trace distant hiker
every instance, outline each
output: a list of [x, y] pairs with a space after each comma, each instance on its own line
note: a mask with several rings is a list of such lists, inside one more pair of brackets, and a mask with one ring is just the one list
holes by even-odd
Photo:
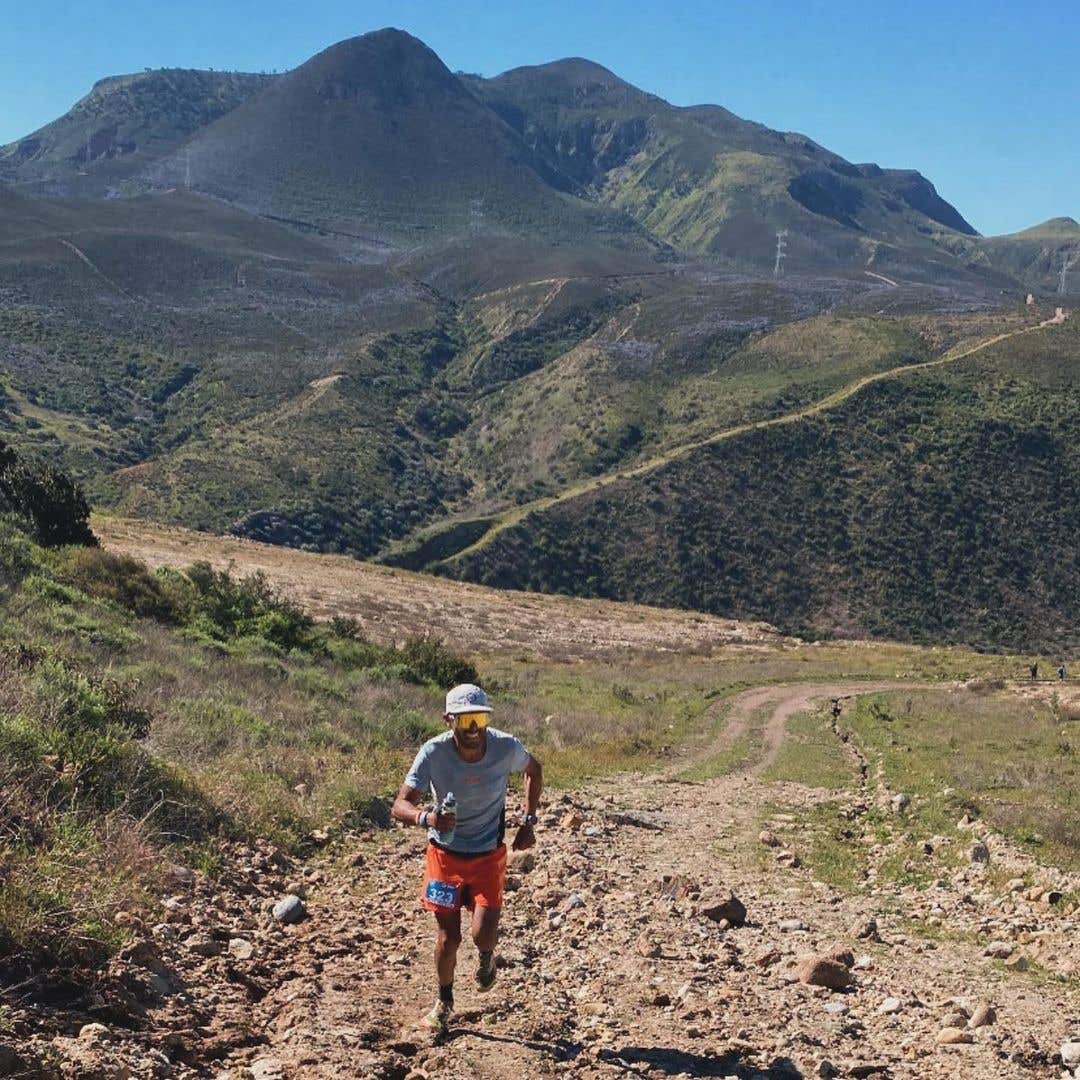
[[[391, 810], [395, 820], [428, 829], [425, 875], [419, 899], [423, 907], [434, 914], [437, 926], [435, 961], [438, 983], [438, 999], [423, 1021], [439, 1035], [447, 1030], [453, 1008], [453, 988], [457, 953], [461, 940], [461, 906], [472, 911], [471, 932], [480, 956], [474, 980], [479, 993], [490, 990], [496, 979], [495, 955], [507, 860], [504, 838], [507, 783], [510, 773], [524, 773], [524, 812], [511, 847], [520, 851], [535, 845], [534, 829], [542, 784], [542, 768], [517, 737], [487, 726], [492, 710], [484, 690], [472, 684], [462, 684], [447, 692], [443, 718], [450, 730], [427, 741], [418, 752]], [[429, 788], [435, 800], [434, 808], [420, 808]]]
[[1057, 670], [1057, 674], [1060, 681], [1064, 681], [1066, 677], [1066, 669], [1065, 664], [1063, 661], [1059, 666]]
[[1038, 669], [1038, 663], [1034, 663], [1030, 665], [1030, 672], [1031, 680], [1033, 683], [1037, 681]]

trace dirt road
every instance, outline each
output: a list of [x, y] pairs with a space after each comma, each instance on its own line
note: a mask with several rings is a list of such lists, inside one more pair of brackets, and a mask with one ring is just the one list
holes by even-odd
[[[449, 1037], [436, 1046], [415, 1022], [433, 999], [430, 920], [416, 906], [423, 841], [417, 830], [369, 834], [321, 864], [290, 865], [269, 851], [239, 851], [223, 885], [199, 879], [178, 893], [170, 917], [187, 997], [172, 999], [128, 1045], [180, 1046], [192, 1071], [134, 1074], [299, 1080], [362, 1077], [450, 1080], [553, 1076], [786, 1078], [836, 1075], [937, 1080], [1058, 1077], [1053, 1056], [1080, 1016], [1076, 968], [1067, 980], [1080, 932], [1077, 914], [1010, 891], [1005, 878], [1025, 874], [1025, 889], [1046, 876], [1000, 838], [976, 825], [989, 849], [992, 869], [962, 857], [928, 889], [874, 882], [892, 853], [879, 817], [893, 795], [866, 769], [862, 788], [841, 793], [763, 779], [793, 715], [829, 700], [899, 684], [820, 684], [755, 687], [728, 703], [728, 723], [711, 747], [672, 759], [664, 777], [625, 777], [547, 804], [534, 855], [510, 869], [498, 984], [483, 998], [472, 989], [473, 948], [463, 945], [458, 974], [458, 1011]], [[799, 856], [817, 841], [822, 811], [870, 869], [867, 880], [842, 890], [817, 881]], [[765, 748], [746, 768], [700, 783], [672, 778], [738, 739], [754, 722]], [[798, 981], [796, 960], [839, 948], [849, 950], [851, 988], [839, 993]], [[283, 890], [308, 890], [308, 919], [293, 928], [274, 923], [265, 910]], [[749, 912], [743, 927], [715, 922], [704, 909], [732, 889]], [[969, 1018], [983, 1002], [997, 1015], [991, 1024], [969, 1027]], [[992, 940], [1007, 962], [985, 955]], [[955, 841], [927, 836], [926, 843], [941, 848]], [[837, 755], [855, 752], [838, 738]]]

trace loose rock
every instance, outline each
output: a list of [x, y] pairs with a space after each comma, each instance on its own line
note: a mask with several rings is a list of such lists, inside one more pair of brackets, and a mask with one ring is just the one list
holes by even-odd
[[228, 944], [228, 951], [230, 955], [239, 960], [249, 960], [254, 954], [254, 947], [251, 942], [241, 938], [232, 938]]
[[293, 893], [284, 897], [275, 904], [272, 909], [272, 915], [275, 920], [287, 924], [294, 924], [299, 922], [305, 917], [306, 909], [302, 900]]
[[1063, 1065], [1067, 1068], [1074, 1069], [1080, 1068], [1080, 1039], [1071, 1039], [1063, 1044], [1060, 1051]]
[[697, 906], [697, 915], [718, 922], [725, 920], [732, 926], [742, 927], [746, 922], [747, 910], [744, 904], [731, 892], [725, 894], [714, 892], [701, 899]]
[[970, 1043], [974, 1041], [973, 1037], [970, 1031], [958, 1027], [950, 1026], [944, 1028], [938, 1032], [935, 1041], [939, 1045], [952, 1045]]
[[799, 981], [807, 985], [821, 986], [835, 990], [847, 989], [852, 983], [852, 976], [847, 966], [837, 960], [815, 954], [807, 954], [800, 958], [796, 970]]
[[853, 936], [858, 940], [880, 941], [879, 928], [876, 919], [871, 917], [867, 920], [856, 925], [854, 929]]

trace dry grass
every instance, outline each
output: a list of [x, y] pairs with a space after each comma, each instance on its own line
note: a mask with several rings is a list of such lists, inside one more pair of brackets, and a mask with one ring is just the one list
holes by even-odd
[[702, 614], [623, 603], [498, 590], [366, 563], [344, 556], [318, 555], [230, 537], [220, 537], [133, 520], [96, 516], [93, 528], [107, 550], [136, 557], [149, 565], [182, 568], [200, 560], [242, 576], [261, 570], [277, 590], [298, 602], [316, 618], [327, 619], [336, 615], [356, 618], [372, 640], [390, 644], [418, 634], [434, 634], [461, 650], [485, 654], [514, 653], [549, 662], [632, 653], [707, 655], [735, 646], [754, 648], [794, 643], [766, 624], [737, 622]]
[[[991, 696], [964, 691], [952, 693], [924, 692], [884, 695], [878, 700], [861, 700], [850, 722], [862, 745], [883, 764], [890, 788], [920, 796], [926, 805], [948, 812], [940, 793], [951, 786], [960, 800], [978, 809], [985, 818], [1038, 858], [1069, 868], [1080, 867], [1080, 730], [1063, 724], [1049, 704], [1032, 695], [1004, 692]], [[934, 826], [945, 827], [950, 823], [945, 816]]]

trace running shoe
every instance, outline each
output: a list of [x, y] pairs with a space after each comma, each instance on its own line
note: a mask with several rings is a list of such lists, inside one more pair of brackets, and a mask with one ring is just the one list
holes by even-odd
[[492, 988], [496, 980], [497, 969], [494, 952], [481, 953], [475, 977], [476, 984], [478, 992], [485, 993]]
[[438, 1036], [445, 1034], [448, 1029], [453, 1007], [438, 999], [431, 1011], [423, 1017], [423, 1023]]

